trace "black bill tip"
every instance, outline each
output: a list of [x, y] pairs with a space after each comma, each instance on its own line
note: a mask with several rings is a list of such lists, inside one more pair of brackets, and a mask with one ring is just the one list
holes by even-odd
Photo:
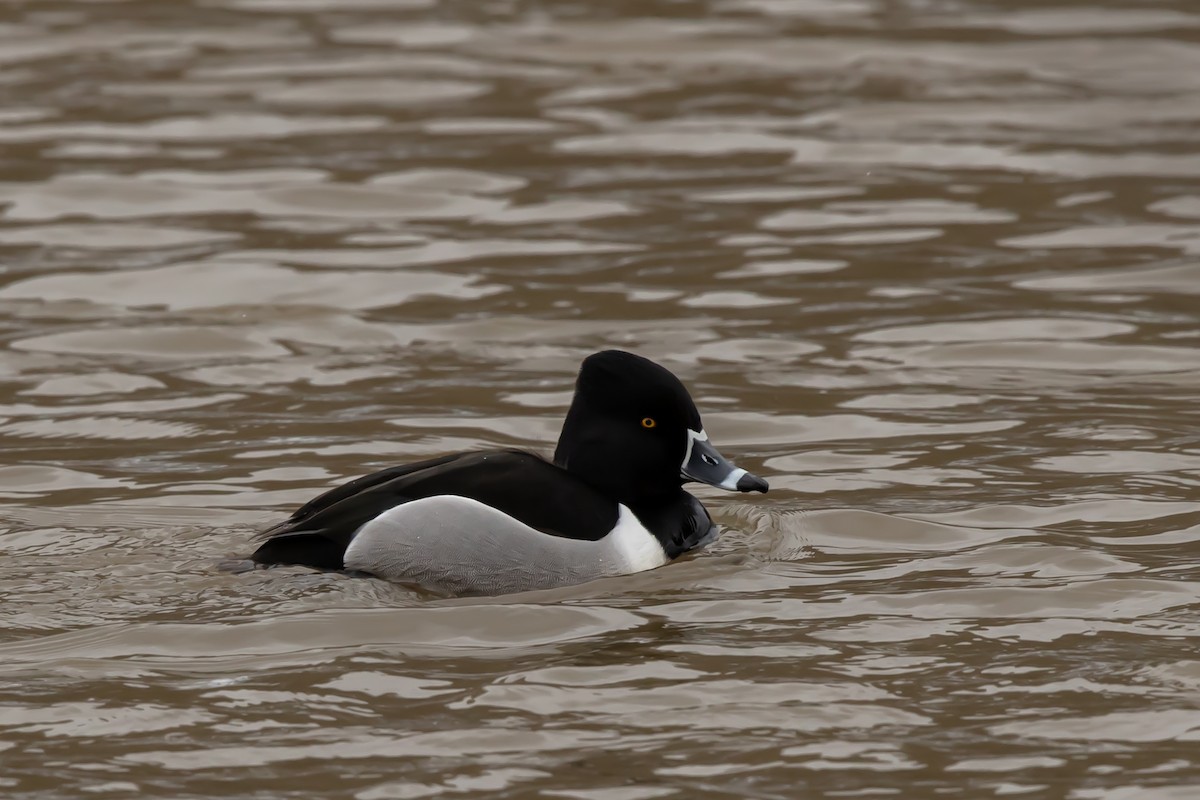
[[757, 492], [766, 493], [769, 488], [769, 484], [764, 480], [750, 473], [746, 473], [737, 481], [736, 488], [737, 492]]

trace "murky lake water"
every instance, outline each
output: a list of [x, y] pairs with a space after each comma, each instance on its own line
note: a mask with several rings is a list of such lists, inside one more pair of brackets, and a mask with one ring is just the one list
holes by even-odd
[[[174, 3], [49, 1], [0, 8], [0, 779], [5, 797], [579, 798], [1017, 797], [1183, 800], [1200, 794], [1200, 7], [1186, 0], [1142, 4], [732, 0], [546, 4], [516, 0], [198, 0]], [[698, 490], [727, 532], [709, 551], [655, 572], [511, 598], [433, 601], [391, 584], [290, 568], [230, 575], [217, 563], [252, 550], [251, 534], [330, 484], [393, 463], [484, 445], [552, 448], [580, 358], [613, 345], [658, 357], [690, 384], [721, 450], [773, 482], [764, 499]]]

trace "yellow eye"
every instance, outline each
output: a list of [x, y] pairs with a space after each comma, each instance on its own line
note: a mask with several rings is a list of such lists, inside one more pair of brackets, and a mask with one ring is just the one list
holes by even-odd
[[656, 427], [657, 423], [655, 419], [648, 417], [642, 419], [641, 424], [644, 428], [649, 429]]

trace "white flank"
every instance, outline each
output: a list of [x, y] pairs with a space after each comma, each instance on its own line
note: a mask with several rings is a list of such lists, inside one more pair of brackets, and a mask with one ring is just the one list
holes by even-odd
[[603, 541], [610, 543], [614, 552], [627, 563], [627, 571], [631, 573], [653, 569], [668, 563], [668, 559], [662, 546], [656, 536], [643, 526], [634, 513], [623, 504], [619, 504], [619, 517], [616, 525]]
[[344, 567], [401, 582], [417, 582], [454, 591], [465, 589], [497, 593], [577, 583], [602, 577], [643, 571], [664, 565], [669, 561], [661, 544], [628, 507], [618, 504], [618, 518], [612, 530], [597, 541], [565, 538], [544, 533], [490, 506], [462, 496], [444, 495], [415, 500], [389, 509], [359, 528], [344, 554]]

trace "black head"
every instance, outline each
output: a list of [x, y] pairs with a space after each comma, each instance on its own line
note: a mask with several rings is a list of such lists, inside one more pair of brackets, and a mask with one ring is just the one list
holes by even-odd
[[577, 380], [575, 394], [556, 447], [554, 462], [615, 499], [631, 506], [678, 493], [685, 480], [696, 480], [736, 491], [766, 491], [767, 483], [728, 462], [708, 442], [698, 410], [683, 384], [670, 371], [647, 359], [624, 351], [610, 350], [593, 354], [583, 361]]

